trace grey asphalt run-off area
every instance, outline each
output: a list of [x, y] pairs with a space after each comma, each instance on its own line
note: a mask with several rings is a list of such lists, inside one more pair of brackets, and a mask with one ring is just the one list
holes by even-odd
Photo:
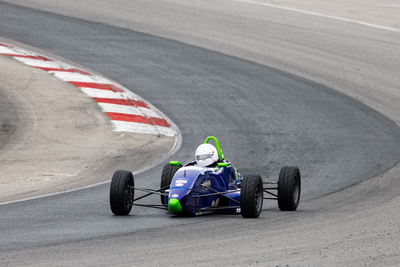
[[[249, 247], [242, 252], [248, 257], [237, 262], [262, 264], [265, 257], [251, 242], [255, 236], [278, 235], [283, 232], [303, 230], [318, 219], [331, 226], [339, 211], [318, 216], [324, 209], [324, 196], [331, 196], [338, 202], [330, 204], [340, 210], [344, 208], [346, 198], [337, 197], [348, 188], [388, 171], [400, 161], [400, 130], [394, 119], [385, 114], [384, 102], [363, 95], [353, 98], [365, 86], [365, 92], [372, 90], [360, 81], [354, 80], [339, 72], [329, 75], [329, 70], [320, 70], [318, 79], [312, 79], [314, 67], [304, 66], [304, 76], [298, 73], [302, 66], [301, 57], [312, 54], [322, 62], [334, 53], [332, 70], [340, 65], [339, 59], [348, 60], [343, 68], [364, 68], [377, 76], [369, 65], [373, 55], [360, 64], [364, 49], [376, 52], [376, 47], [399, 47], [394, 38], [383, 33], [367, 45], [375, 29], [358, 32], [359, 25], [353, 25], [347, 29], [318, 22], [317, 17], [301, 26], [290, 20], [283, 22], [278, 15], [287, 12], [280, 10], [267, 21], [257, 20], [259, 14], [255, 12], [254, 22], [266, 23], [270, 35], [279, 37], [269, 45], [278, 51], [287, 49], [289, 57], [297, 47], [282, 47], [281, 43], [289, 35], [301, 48], [296, 64], [283, 63], [288, 58], [276, 58], [261, 52], [260, 61], [270, 57], [272, 61], [259, 62], [251, 59], [253, 51], [247, 52], [245, 41], [242, 50], [223, 52], [225, 43], [213, 51], [207, 48], [207, 41], [196, 46], [187, 41], [179, 42], [180, 31], [170, 39], [117, 26], [112, 23], [98, 22], [56, 14], [0, 2], [1, 12], [0, 36], [61, 57], [102, 74], [117, 81], [152, 103], [179, 127], [182, 139], [180, 149], [156, 166], [136, 175], [135, 183], [147, 187], [158, 187], [163, 163], [171, 159], [183, 162], [193, 159], [195, 148], [210, 134], [219, 139], [227, 159], [233, 162], [242, 174], [253, 172], [260, 173], [265, 179], [276, 180], [280, 167], [287, 165], [299, 166], [302, 174], [302, 201], [296, 213], [279, 213], [275, 203], [266, 203], [260, 220], [245, 220], [238, 216], [209, 216], [190, 218], [176, 218], [159, 210], [134, 209], [129, 217], [111, 216], [108, 201], [108, 184], [48, 197], [2, 205], [0, 253], [8, 265], [24, 265], [29, 262], [23, 255], [33, 256], [36, 261], [42, 254], [49, 258], [49, 263], [93, 265], [101, 252], [104, 264], [116, 263], [122, 244], [129, 244], [129, 237], [135, 240], [133, 246], [136, 250], [158, 248], [161, 256], [149, 259], [145, 252], [134, 251], [135, 258], [119, 264], [150, 265], [163, 262], [161, 255], [169, 254], [157, 241], [169, 241], [174, 246], [186, 245], [178, 255], [185, 255], [191, 240], [197, 241], [196, 248], [205, 246], [214, 236], [219, 239], [203, 250], [213, 261], [230, 265], [235, 262], [224, 252], [209, 253], [222, 242], [245, 242]], [[126, 157], [111, 158], [100, 168], [85, 176], [111, 175], [115, 165], [130, 169], [129, 150]], [[306, 265], [327, 260], [313, 255], [317, 248], [310, 252], [295, 241], [295, 245]], [[93, 245], [103, 248], [96, 252], [90, 247], [82, 260], [68, 258], [81, 247], [87, 248]], [[298, 255], [285, 262], [275, 258], [268, 263], [302, 265]], [[258, 245], [265, 249], [276, 242], [270, 239]], [[0, 123], [10, 107], [2, 104]], [[340, 234], [326, 233], [326, 239], [336, 240]], [[399, 83], [393, 77], [384, 81], [391, 86]], [[305, 44], [316, 34], [320, 39], [309, 45]], [[102, 249], [112, 246], [117, 242], [121, 242], [106, 254]], [[396, 64], [387, 56], [386, 69]], [[337, 240], [327, 245], [340, 251]], [[323, 244], [323, 240], [313, 236], [314, 244]], [[194, 265], [204, 265], [199, 257], [195, 257]], [[24, 251], [17, 261], [13, 260], [19, 250]], [[323, 225], [317, 224], [314, 229], [324, 232]], [[287, 245], [291, 235], [287, 234], [282, 240]], [[306, 244], [312, 243], [306, 236], [300, 235]], [[378, 102], [376, 110], [370, 107], [374, 100]], [[221, 229], [217, 237], [211, 228]], [[211, 42], [216, 42], [217, 37], [206, 37]], [[10, 137], [2, 131], [2, 141]], [[64, 257], [59, 255], [59, 250], [67, 251]], [[345, 50], [340, 49], [345, 44], [352, 44]], [[349, 88], [347, 94], [337, 88]], [[289, 255], [284, 253], [282, 249], [275, 255]], [[173, 259], [168, 259], [167, 265], [173, 264]], [[239, 8], [233, 3], [232, 12]], [[210, 8], [199, 5], [198, 10]], [[247, 6], [242, 10], [251, 13]], [[58, 255], [58, 260], [48, 255]], [[37, 261], [38, 266], [47, 261]], [[295, 229], [293, 220], [299, 223]], [[386, 38], [382, 43], [378, 37]], [[188, 258], [180, 262], [190, 262]]]

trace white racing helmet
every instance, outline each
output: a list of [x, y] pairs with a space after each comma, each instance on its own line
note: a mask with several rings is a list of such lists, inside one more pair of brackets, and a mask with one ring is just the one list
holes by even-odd
[[213, 145], [209, 144], [201, 144], [197, 149], [195, 154], [196, 160], [197, 165], [204, 167], [210, 166], [214, 163], [218, 162], [218, 153], [216, 149]]

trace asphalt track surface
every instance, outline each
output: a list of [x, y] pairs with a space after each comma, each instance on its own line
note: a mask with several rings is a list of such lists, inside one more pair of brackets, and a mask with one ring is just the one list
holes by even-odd
[[[257, 172], [264, 177], [276, 177], [280, 167], [287, 164], [299, 166], [302, 172], [303, 183], [302, 200], [311, 200], [350, 186], [389, 170], [400, 161], [399, 143], [400, 132], [396, 123], [368, 106], [322, 84], [269, 66], [268, 62], [260, 64], [190, 45], [122, 28], [1, 3], [1, 24], [0, 35], [56, 54], [101, 73], [121, 83], [149, 101], [166, 114], [182, 131], [182, 147], [172, 158], [183, 161], [193, 158], [194, 149], [210, 134], [219, 138], [225, 154], [242, 173]], [[22, 255], [33, 255], [40, 250], [46, 259], [38, 262], [39, 256], [34, 257], [36, 263], [95, 264], [101, 250], [118, 242], [129, 244], [129, 237], [138, 244], [157, 242], [157, 237], [164, 241], [172, 240], [167, 246], [179, 248], [179, 236], [186, 236], [206, 246], [205, 237], [212, 239], [210, 228], [229, 225], [217, 238], [228, 240], [226, 236], [252, 234], [261, 228], [260, 224], [281, 222], [292, 219], [301, 220], [301, 216], [265, 210], [260, 221], [249, 221], [240, 228], [237, 216], [211, 216], [191, 218], [173, 218], [161, 211], [135, 209], [132, 216], [122, 218], [111, 215], [108, 204], [108, 184], [101, 186], [44, 198], [0, 206], [2, 216], [0, 248], [6, 264], [24, 265], [31, 261]], [[136, 175], [136, 183], [149, 187], [158, 185], [161, 166]], [[62, 257], [54, 251], [64, 250], [72, 254], [74, 246], [87, 248], [92, 245], [102, 248], [95, 253], [89, 248], [81, 262], [70, 255]], [[141, 264], [163, 262], [161, 258], [145, 255], [151, 251], [135, 251], [131, 263], [140, 258]], [[328, 28], [326, 35], [340, 36], [341, 42], [354, 42], [354, 37], [342, 29]], [[277, 31], [289, 31], [294, 25], [272, 22], [267, 26], [278, 27]], [[117, 251], [112, 250], [116, 256], [101, 259], [106, 263], [130, 264], [119, 260]], [[302, 34], [312, 33], [313, 29], [301, 28]], [[17, 262], [12, 259], [23, 250]], [[368, 33], [361, 33], [359, 38], [367, 38]], [[204, 255], [215, 260], [218, 255]], [[244, 225], [250, 232], [241, 233]], [[247, 250], [259, 248], [255, 244]], [[301, 214], [301, 205], [297, 214]]]

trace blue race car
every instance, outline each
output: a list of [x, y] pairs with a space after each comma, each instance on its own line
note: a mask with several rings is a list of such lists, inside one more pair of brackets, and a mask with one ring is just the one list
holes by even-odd
[[[212, 213], [241, 213], [244, 218], [258, 218], [262, 210], [263, 199], [277, 199], [280, 210], [287, 211], [293, 211], [297, 209], [300, 200], [301, 182], [300, 170], [296, 167], [286, 166], [280, 170], [278, 182], [263, 182], [260, 174], [249, 174], [242, 176], [229, 161], [226, 161], [216, 137], [210, 136], [198, 148], [196, 152], [196, 160], [183, 165], [176, 161], [172, 161], [164, 165], [161, 177], [161, 187], [157, 190], [135, 187], [133, 174], [129, 171], [117, 170], [113, 175], [110, 188], [110, 201], [111, 211], [116, 215], [129, 215], [133, 205], [164, 209], [173, 214], [190, 215], [198, 215]], [[151, 205], [138, 203], [139, 199], [155, 194], [161, 196], [161, 204]], [[145, 192], [142, 196], [135, 198], [135, 190]], [[215, 147], [208, 142], [214, 140]], [[265, 192], [268, 197], [264, 197]]]

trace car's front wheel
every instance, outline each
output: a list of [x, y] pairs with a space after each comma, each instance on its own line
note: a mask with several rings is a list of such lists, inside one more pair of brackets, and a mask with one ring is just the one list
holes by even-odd
[[[161, 188], [160, 191], [161, 193], [165, 193], [165, 190], [169, 189], [173, 178], [178, 169], [182, 167], [182, 163], [177, 166], [171, 165], [168, 163], [166, 163], [163, 168], [161, 179], [160, 188]], [[165, 196], [163, 195], [161, 195], [161, 202], [164, 206], [165, 202]]]
[[261, 176], [258, 174], [249, 174], [245, 175], [241, 184], [241, 192], [240, 199], [241, 213], [244, 218], [258, 218], [261, 212], [263, 203], [263, 184]]
[[131, 212], [134, 196], [134, 177], [130, 171], [122, 170], [117, 170], [113, 175], [110, 188], [110, 203], [111, 211], [116, 215], [127, 215]]

